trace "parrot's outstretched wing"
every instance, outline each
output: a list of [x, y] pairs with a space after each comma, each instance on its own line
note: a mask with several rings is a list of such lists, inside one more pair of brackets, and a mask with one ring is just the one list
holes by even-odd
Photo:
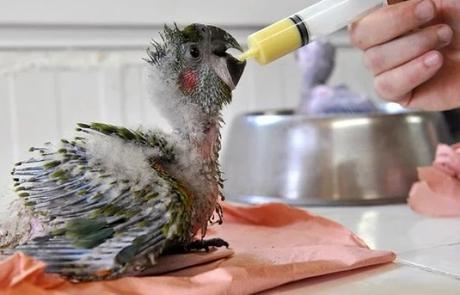
[[[162, 170], [162, 161], [174, 161], [174, 151], [165, 138], [153, 133], [148, 134], [104, 124], [80, 124], [78, 130], [84, 135], [71, 142], [63, 140], [59, 148], [46, 147], [38, 149], [40, 156], [18, 164], [13, 173], [18, 193], [24, 200], [26, 205], [42, 222], [47, 223], [49, 228], [43, 236], [37, 237], [15, 248], [47, 263], [47, 270], [80, 280], [91, 280], [116, 276], [119, 272], [126, 272], [127, 263], [135, 261], [149, 253], [153, 253], [155, 258], [165, 247], [169, 241], [181, 242], [180, 237], [190, 237], [187, 226], [191, 210], [190, 197], [184, 188]], [[150, 174], [147, 182], [141, 179], [124, 179], [103, 165], [100, 161], [93, 159], [88, 151], [88, 139], [92, 136], [101, 136], [107, 140], [115, 138], [133, 149], [148, 150], [156, 150], [150, 157], [148, 167]]]

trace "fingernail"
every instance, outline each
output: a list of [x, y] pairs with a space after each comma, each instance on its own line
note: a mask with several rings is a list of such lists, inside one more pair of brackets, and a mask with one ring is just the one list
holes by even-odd
[[424, 63], [427, 67], [431, 67], [435, 66], [439, 64], [441, 60], [439, 53], [435, 52], [433, 52], [429, 54], [424, 58]]
[[416, 6], [415, 10], [415, 14], [418, 19], [423, 22], [427, 22], [433, 19], [435, 15], [434, 7], [431, 1], [429, 0], [424, 0]]
[[438, 29], [437, 33], [439, 41], [442, 43], [448, 43], [452, 40], [453, 34], [453, 32], [451, 28], [447, 26], [442, 26], [442, 27]]

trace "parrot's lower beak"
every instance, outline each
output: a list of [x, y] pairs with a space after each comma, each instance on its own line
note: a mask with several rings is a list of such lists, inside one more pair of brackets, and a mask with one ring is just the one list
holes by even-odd
[[217, 27], [213, 26], [207, 26], [211, 33], [211, 39], [212, 53], [216, 56], [225, 59], [226, 71], [228, 73], [222, 73], [221, 71], [217, 71], [219, 75], [226, 84], [233, 90], [238, 83], [243, 73], [246, 63], [245, 61], [241, 61], [233, 56], [226, 51], [229, 49], [236, 49], [242, 52], [243, 50], [239, 43], [235, 39], [234, 37], [225, 31]]
[[227, 57], [227, 67], [230, 75], [232, 79], [233, 85], [236, 87], [242, 75], [246, 65], [246, 61], [242, 61], [236, 58], [229, 54]]

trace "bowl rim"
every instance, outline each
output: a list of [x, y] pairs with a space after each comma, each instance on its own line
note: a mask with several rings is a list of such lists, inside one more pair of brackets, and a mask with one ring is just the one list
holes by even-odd
[[249, 112], [240, 114], [238, 117], [242, 118], [246, 118], [269, 117], [277, 117], [280, 119], [292, 119], [297, 118], [297, 119], [320, 120], [338, 120], [355, 119], [364, 118], [369, 119], [376, 118], [374, 119], [385, 118], [402, 118], [410, 116], [419, 116], [423, 117], [430, 116], [438, 116], [442, 114], [437, 111], [426, 111], [416, 110], [404, 111], [392, 113], [387, 113], [376, 111], [377, 112], [361, 113], [356, 113], [324, 114], [313, 114], [315, 115], [299, 113], [294, 109], [284, 108], [286, 109], [271, 109], [256, 111]]

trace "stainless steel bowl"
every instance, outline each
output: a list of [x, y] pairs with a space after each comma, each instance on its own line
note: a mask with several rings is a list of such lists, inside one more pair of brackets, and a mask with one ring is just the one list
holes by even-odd
[[412, 184], [417, 178], [416, 167], [428, 165], [432, 162], [436, 146], [440, 142], [450, 142], [450, 136], [443, 118], [439, 113], [416, 112], [395, 114], [355, 115], [351, 116], [314, 118], [295, 114], [291, 111], [255, 113], [239, 116], [232, 124], [222, 159], [226, 181], [224, 191], [229, 199], [252, 203], [272, 201], [282, 201], [295, 205], [327, 205], [391, 203], [405, 201]]

